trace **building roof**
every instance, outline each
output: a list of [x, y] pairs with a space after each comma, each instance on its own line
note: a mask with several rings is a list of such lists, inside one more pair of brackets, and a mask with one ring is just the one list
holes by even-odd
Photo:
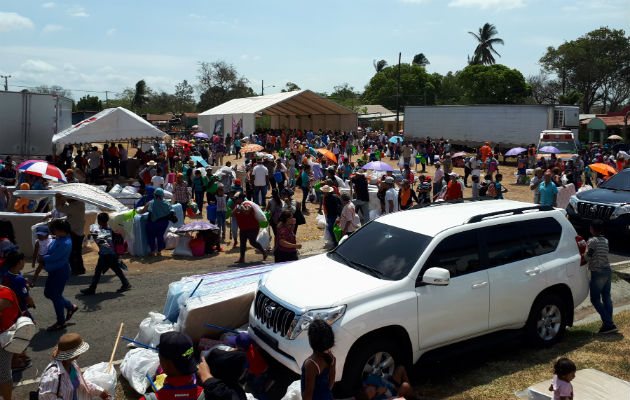
[[254, 114], [261, 113], [267, 115], [277, 116], [294, 115], [338, 115], [357, 114], [353, 111], [348, 109], [309, 90], [299, 90], [297, 91], [285, 92], [267, 95], [244, 98], [234, 99], [199, 114], [200, 115]]
[[395, 114], [394, 112], [388, 109], [381, 105], [360, 105], [357, 109], [361, 111], [365, 110], [365, 113], [361, 112], [362, 115], [369, 114], [383, 114], [388, 115]]
[[190, 113], [187, 112], [183, 113], [183, 116], [189, 118], [196, 118], [198, 117], [198, 113]]
[[169, 121], [173, 118], [173, 114], [146, 114], [146, 120], [154, 122], [155, 121]]
[[608, 127], [624, 126], [624, 116], [596, 116], [598, 117], [582, 120], [581, 119], [580, 124], [587, 125], [594, 119], [596, 118], [600, 120]]

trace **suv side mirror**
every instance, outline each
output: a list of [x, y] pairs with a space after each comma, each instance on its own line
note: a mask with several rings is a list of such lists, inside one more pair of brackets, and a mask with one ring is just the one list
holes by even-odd
[[338, 243], [338, 245], [340, 245], [347, 240], [349, 236], [347, 235], [343, 235], [345, 236], [341, 237]]
[[426, 285], [447, 286], [450, 282], [450, 272], [446, 269], [437, 267], [433, 267], [426, 270], [422, 278], [422, 283]]

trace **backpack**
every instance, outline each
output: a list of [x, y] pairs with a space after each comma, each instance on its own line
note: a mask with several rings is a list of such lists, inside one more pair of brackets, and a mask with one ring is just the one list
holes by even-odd
[[487, 187], [486, 196], [489, 197], [496, 198], [497, 194], [496, 187], [494, 182], [490, 182], [490, 183]]

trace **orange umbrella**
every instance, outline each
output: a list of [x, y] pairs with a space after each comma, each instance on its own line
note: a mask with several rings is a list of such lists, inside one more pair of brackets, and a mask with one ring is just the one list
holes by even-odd
[[616, 169], [611, 166], [607, 164], [601, 163], [596, 163], [588, 165], [590, 169], [596, 172], [600, 173], [604, 175], [613, 175], [617, 173]]
[[246, 153], [259, 152], [263, 150], [264, 149], [261, 145], [253, 144], [248, 144], [244, 146], [243, 146], [240, 151], [242, 153]]
[[193, 145], [192, 144], [185, 140], [181, 140], [175, 140], [175, 145], [178, 146], [184, 146], [188, 147]]
[[324, 148], [317, 149], [317, 151], [323, 155], [334, 162], [337, 163], [337, 158], [334, 153], [329, 150]]

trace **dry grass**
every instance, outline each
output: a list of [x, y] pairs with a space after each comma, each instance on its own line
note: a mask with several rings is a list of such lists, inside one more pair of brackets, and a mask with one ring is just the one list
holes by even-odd
[[447, 365], [440, 365], [440, 362], [414, 368], [412, 379], [422, 399], [449, 399], [453, 400], [476, 399], [514, 399], [514, 392], [522, 390], [536, 383], [552, 377], [553, 362], [561, 357], [567, 357], [575, 362], [578, 369], [593, 368], [625, 380], [630, 380], [630, 312], [625, 311], [615, 316], [615, 320], [620, 329], [620, 333], [615, 335], [598, 335], [597, 330], [602, 326], [599, 322], [569, 329], [563, 341], [555, 346], [547, 349], [535, 349], [521, 345], [519, 341], [506, 344], [491, 345], [480, 354], [466, 354], [461, 358], [444, 361]]

